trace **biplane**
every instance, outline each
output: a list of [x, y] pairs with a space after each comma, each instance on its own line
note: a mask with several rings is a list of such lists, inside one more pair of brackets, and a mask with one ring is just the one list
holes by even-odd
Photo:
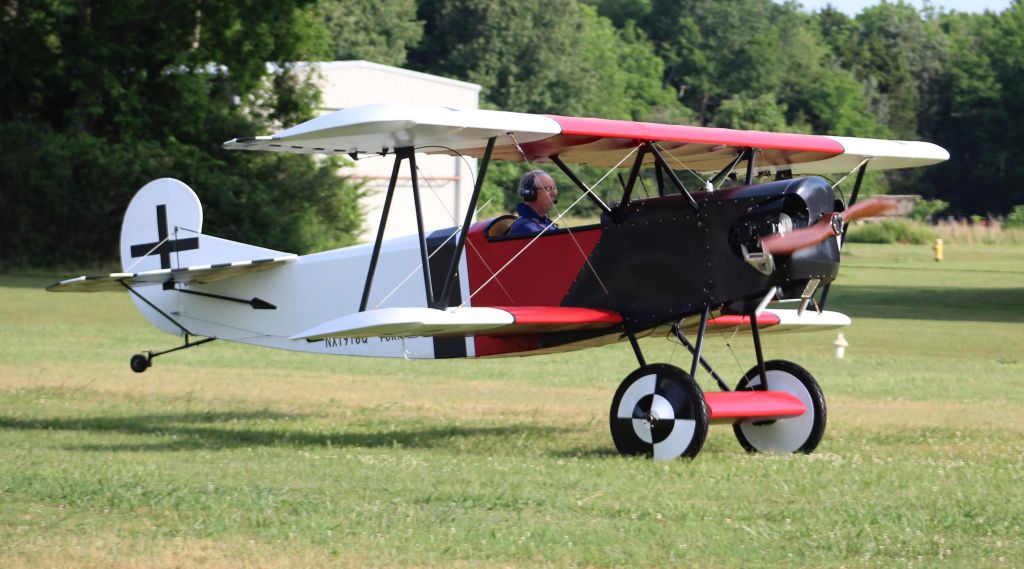
[[[760, 452], [811, 452], [822, 439], [826, 422], [825, 398], [813, 376], [794, 362], [764, 359], [760, 336], [768, 332], [831, 328], [850, 324], [848, 316], [823, 309], [829, 287], [840, 267], [840, 241], [849, 220], [880, 212], [877, 201], [856, 202], [865, 171], [924, 166], [948, 159], [947, 151], [930, 143], [735, 130], [599, 119], [405, 105], [372, 105], [333, 112], [272, 135], [233, 139], [223, 144], [226, 149], [350, 156], [394, 155], [395, 160], [376, 237], [371, 243], [300, 256], [203, 234], [203, 210], [195, 191], [170, 177], [153, 181], [136, 192], [125, 213], [119, 244], [124, 272], [68, 279], [48, 287], [52, 291], [126, 290], [143, 316], [159, 329], [184, 338], [178, 347], [132, 356], [131, 370], [145, 372], [156, 356], [218, 340], [315, 353], [416, 359], [521, 356], [561, 352], [622, 342], [630, 346], [639, 365], [614, 392], [608, 421], [615, 446], [622, 454], [645, 454], [658, 460], [697, 456], [711, 423], [730, 424], [744, 449]], [[489, 163], [496, 160], [555, 165], [601, 213], [600, 223], [574, 228], [550, 228], [533, 235], [508, 235], [509, 216], [473, 221]], [[417, 153], [439, 153], [479, 159], [478, 174], [464, 219], [445, 230], [424, 231], [416, 162]], [[708, 331], [724, 329], [750, 333], [757, 363], [731, 388], [701, 352]], [[408, 166], [418, 231], [400, 238], [383, 239], [403, 163]], [[660, 335], [681, 343], [693, 355], [688, 369], [645, 360], [638, 338]], [[579, 164], [619, 173], [618, 199], [601, 198], [596, 189], [608, 176], [589, 185], [578, 176]], [[829, 174], [856, 178], [848, 203], [841, 201]], [[700, 367], [708, 372], [720, 390], [704, 392], [694, 378]]]

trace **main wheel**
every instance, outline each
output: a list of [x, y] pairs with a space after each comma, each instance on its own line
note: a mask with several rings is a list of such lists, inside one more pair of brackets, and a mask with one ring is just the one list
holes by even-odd
[[[826, 406], [823, 394], [817, 382], [808, 371], [794, 363], [782, 360], [773, 360], [765, 363], [769, 391], [783, 391], [793, 395], [803, 402], [806, 409], [803, 415], [766, 422], [749, 421], [734, 424], [734, 432], [741, 445], [749, 452], [810, 453], [817, 447], [823, 436], [826, 424]], [[755, 365], [739, 382], [736, 391], [748, 391], [760, 388], [761, 382], [759, 370]]]
[[610, 412], [610, 425], [613, 440], [618, 451], [625, 455], [645, 454], [657, 460], [669, 460], [679, 457], [695, 457], [703, 446], [709, 425], [708, 409], [701, 389], [689, 374], [678, 368], [667, 364], [652, 364], [637, 369], [624, 379], [614, 396]]

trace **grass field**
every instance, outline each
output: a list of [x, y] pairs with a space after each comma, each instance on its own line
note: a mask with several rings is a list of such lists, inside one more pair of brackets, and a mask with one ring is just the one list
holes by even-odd
[[[794, 360], [816, 374], [828, 397], [829, 423], [823, 444], [810, 456], [747, 455], [727, 427], [713, 427], [697, 460], [657, 463], [615, 455], [607, 427], [608, 406], [618, 382], [636, 366], [626, 344], [556, 356], [480, 361], [407, 362], [314, 356], [218, 343], [156, 359], [155, 367], [138, 376], [127, 368], [131, 353], [171, 346], [175, 340], [148, 327], [123, 294], [49, 294], [40, 289], [58, 276], [0, 276], [0, 567], [155, 567], [483, 566], [906, 567], [1024, 566], [1024, 247], [950, 246], [944, 263], [933, 263], [929, 246], [852, 245], [828, 307], [854, 316], [846, 360], [832, 357], [834, 332], [765, 337], [767, 356]], [[713, 336], [706, 353], [724, 376], [736, 379], [754, 363], [748, 339]], [[682, 349], [663, 339], [646, 339], [647, 359], [689, 366]], [[704, 373], [698, 378], [708, 391], [714, 384]]]

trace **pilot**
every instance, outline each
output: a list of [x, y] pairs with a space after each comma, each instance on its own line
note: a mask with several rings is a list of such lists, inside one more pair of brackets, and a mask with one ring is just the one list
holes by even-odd
[[517, 205], [518, 218], [509, 229], [509, 235], [525, 235], [539, 233], [546, 228], [559, 229], [547, 215], [557, 201], [558, 191], [554, 181], [550, 175], [542, 170], [533, 170], [523, 175], [520, 180], [518, 190], [524, 202]]

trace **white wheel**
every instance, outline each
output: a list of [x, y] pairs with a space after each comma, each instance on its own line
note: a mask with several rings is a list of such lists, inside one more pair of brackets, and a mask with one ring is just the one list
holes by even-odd
[[619, 452], [625, 455], [645, 454], [657, 460], [670, 460], [682, 456], [693, 458], [698, 454], [705, 440], [709, 424], [708, 411], [701, 389], [689, 375], [681, 369], [665, 364], [652, 364], [637, 369], [623, 380], [613, 399], [610, 414], [610, 423], [613, 440]]
[[[784, 391], [797, 397], [805, 406], [806, 412], [800, 416], [765, 422], [745, 421], [734, 424], [734, 432], [741, 445], [749, 452], [810, 453], [817, 447], [823, 436], [826, 424], [826, 407], [823, 393], [812, 375], [803, 368], [791, 362], [779, 360], [765, 362], [768, 387], [770, 391]], [[759, 371], [755, 365], [739, 382], [736, 391], [747, 391], [760, 388], [761, 382]]]

